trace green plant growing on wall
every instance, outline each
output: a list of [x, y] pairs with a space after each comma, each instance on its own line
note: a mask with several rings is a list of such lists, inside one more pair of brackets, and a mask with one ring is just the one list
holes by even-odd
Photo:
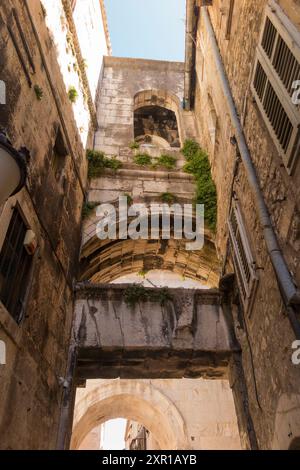
[[134, 157], [134, 163], [135, 163], [140, 166], [146, 166], [151, 165], [152, 161], [151, 157], [147, 154], [139, 154]]
[[191, 158], [193, 158], [196, 153], [200, 150], [200, 148], [199, 144], [195, 141], [191, 139], [187, 139], [186, 141], [185, 139], [184, 145], [182, 149], [182, 152], [185, 157], [187, 161]]
[[127, 203], [129, 206], [132, 205], [133, 201], [133, 199], [131, 195], [127, 193], [124, 193], [124, 197], [128, 198], [127, 199]]
[[69, 99], [71, 102], [71, 103], [75, 103], [77, 100], [78, 96], [79, 96], [77, 91], [75, 87], [73, 86], [71, 86], [68, 91], [68, 95]]
[[140, 276], [144, 278], [145, 278], [145, 277], [148, 272], [148, 270], [143, 269], [138, 272], [138, 276]]
[[88, 217], [92, 212], [94, 209], [98, 204], [99, 203], [91, 202], [87, 202], [83, 204], [82, 211], [82, 218], [84, 219]]
[[140, 148], [140, 146], [138, 142], [134, 141], [133, 141], [129, 144], [129, 148], [132, 150], [136, 150]]
[[161, 201], [165, 203], [172, 204], [177, 201], [177, 197], [173, 194], [169, 192], [164, 192], [166, 193], [162, 193], [160, 196]]
[[106, 157], [104, 153], [102, 152], [88, 149], [86, 153], [88, 162], [88, 177], [91, 178], [96, 177], [100, 177], [103, 173], [106, 168], [111, 169], [115, 171], [122, 167], [122, 162], [115, 157], [111, 158]]
[[118, 160], [116, 156], [115, 156], [111, 158], [105, 157], [104, 162], [105, 168], [111, 169], [115, 171], [121, 168], [122, 166], [122, 162], [119, 160]]
[[148, 301], [157, 302], [162, 306], [168, 301], [172, 300], [172, 297], [170, 293], [168, 288], [157, 289], [155, 288], [146, 289], [143, 285], [139, 284], [134, 284], [128, 287], [127, 287], [124, 293], [125, 303], [131, 307], [133, 307], [139, 302], [144, 302]]
[[171, 170], [175, 168], [176, 166], [176, 161], [177, 161], [175, 157], [171, 155], [164, 154], [157, 158], [155, 164], [154, 162], [154, 167], [162, 167]]
[[43, 90], [39, 85], [35, 85], [34, 87], [34, 91], [37, 99], [40, 101], [42, 100], [44, 94]]
[[146, 288], [142, 285], [136, 284], [130, 285], [132, 286], [127, 287], [124, 293], [124, 297], [126, 304], [132, 307], [133, 307], [139, 302], [146, 302], [148, 299], [148, 294]]
[[217, 195], [216, 188], [211, 175], [211, 169], [207, 153], [200, 147], [198, 143], [192, 140], [187, 140], [184, 144], [182, 152], [187, 161], [184, 167], [184, 171], [194, 176], [196, 181], [196, 198], [195, 202], [199, 204], [204, 204], [205, 214], [205, 224], [213, 231], [215, 231], [217, 222]]

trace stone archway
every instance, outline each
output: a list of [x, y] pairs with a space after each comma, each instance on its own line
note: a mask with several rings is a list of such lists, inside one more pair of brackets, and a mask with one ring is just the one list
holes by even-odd
[[160, 449], [164, 450], [171, 449], [190, 449], [185, 422], [175, 405], [160, 391], [153, 386], [136, 380], [122, 380], [116, 379], [116, 380], [96, 386], [86, 393], [82, 399], [78, 401], [75, 407], [73, 430], [71, 442], [71, 449], [78, 449], [84, 438], [97, 426], [111, 419], [120, 418], [130, 419], [142, 424], [154, 435], [159, 445]]
[[142, 109], [150, 108], [158, 108], [158, 110], [163, 108], [171, 113], [173, 113], [176, 120], [179, 139], [180, 143], [183, 144], [183, 131], [181, 111], [181, 106], [179, 98], [175, 95], [166, 90], [160, 89], [152, 89], [148, 90], [143, 90], [137, 93], [134, 97], [134, 111], [135, 113]]
[[191, 279], [198, 281], [205, 287], [214, 288], [218, 286], [219, 276], [219, 264], [216, 255], [213, 243], [206, 239], [204, 248], [200, 251], [185, 251], [185, 240], [116, 240], [103, 243], [95, 236], [82, 248], [81, 259], [81, 273], [80, 280], [89, 280], [94, 283], [108, 283], [117, 279], [122, 275], [157, 269], [170, 271]]

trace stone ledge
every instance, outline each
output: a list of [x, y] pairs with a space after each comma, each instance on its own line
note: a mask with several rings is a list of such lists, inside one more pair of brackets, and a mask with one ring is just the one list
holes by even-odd
[[104, 56], [104, 63], [105, 67], [112, 67], [125, 68], [129, 67], [130, 69], [137, 68], [142, 68], [143, 70], [150, 69], [155, 69], [163, 71], [170, 70], [184, 73], [184, 66], [185, 66], [184, 62], [176, 62], [156, 60], [145, 59], [135, 58], [115, 57], [111, 56]]

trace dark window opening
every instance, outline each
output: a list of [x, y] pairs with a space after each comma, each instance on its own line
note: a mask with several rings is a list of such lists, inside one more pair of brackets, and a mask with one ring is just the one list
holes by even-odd
[[18, 324], [22, 320], [24, 313], [24, 303], [32, 260], [32, 256], [28, 254], [24, 246], [24, 241], [28, 228], [18, 208], [15, 208], [8, 229], [0, 255], [0, 297], [1, 301]]
[[145, 136], [145, 141], [146, 143], [151, 141], [151, 136], [157, 136], [167, 141], [171, 147], [180, 147], [180, 143], [179, 134], [176, 116], [174, 112], [163, 107], [157, 106], [145, 106], [136, 110], [134, 114], [134, 133], [135, 139]]
[[56, 179], [59, 180], [62, 174], [62, 172], [65, 166], [66, 158], [68, 154], [60, 128], [57, 133], [55, 144], [53, 148], [52, 163], [52, 168], [54, 172]]

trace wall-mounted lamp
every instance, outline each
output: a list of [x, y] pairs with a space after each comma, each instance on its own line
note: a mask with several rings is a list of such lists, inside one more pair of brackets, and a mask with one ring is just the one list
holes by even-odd
[[27, 167], [26, 162], [28, 155], [28, 151], [23, 148], [18, 151], [12, 145], [5, 132], [0, 130], [0, 205], [12, 196], [21, 190], [25, 184], [27, 175]]

